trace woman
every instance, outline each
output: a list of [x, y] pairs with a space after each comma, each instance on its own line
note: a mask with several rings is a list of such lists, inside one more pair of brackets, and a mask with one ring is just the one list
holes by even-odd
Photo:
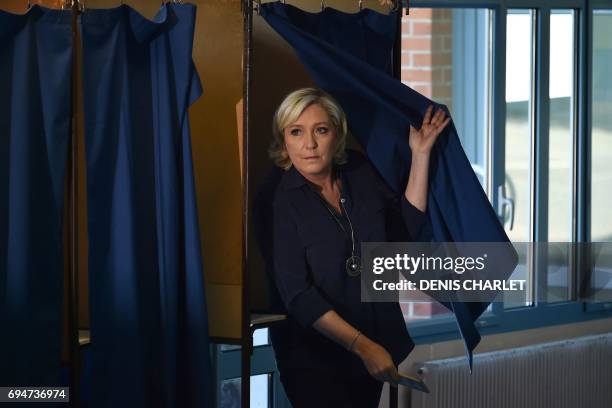
[[398, 303], [366, 303], [360, 301], [359, 250], [362, 241], [421, 240], [430, 227], [426, 210], [428, 168], [431, 149], [437, 137], [450, 120], [441, 109], [434, 113], [432, 105], [427, 109], [421, 129], [410, 128], [409, 139], [412, 156], [409, 180], [403, 195], [394, 195], [362, 154], [345, 149], [347, 130], [346, 118], [341, 108], [330, 95], [318, 89], [304, 88], [289, 94], [280, 105], [274, 117], [274, 139], [269, 151], [274, 164], [285, 170], [274, 193], [272, 205], [273, 233], [270, 263], [274, 282], [288, 315], [287, 323], [270, 329], [281, 380], [293, 407], [377, 407], [384, 381], [397, 386], [397, 366], [414, 347], [409, 335]]

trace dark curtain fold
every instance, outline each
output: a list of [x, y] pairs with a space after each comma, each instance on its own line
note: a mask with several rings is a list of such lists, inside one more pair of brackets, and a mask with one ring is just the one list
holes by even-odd
[[209, 350], [208, 327], [191, 151], [188, 107], [201, 95], [200, 81], [191, 57], [196, 13], [195, 6], [166, 3], [151, 22], [126, 5], [111, 9], [86, 9], [81, 18], [83, 57], [89, 241], [89, 278], [92, 348], [92, 405], [96, 407], [212, 407], [213, 384]]
[[[328, 7], [319, 13], [308, 13], [290, 5], [275, 2], [262, 5], [261, 15], [293, 48], [316, 84], [334, 96], [346, 112], [350, 130], [365, 150], [369, 158], [390, 187], [398, 191], [406, 187], [411, 160], [408, 136], [409, 125], [420, 128], [425, 111], [430, 104], [441, 107], [450, 115], [446, 106], [434, 102], [405, 85], [390, 75], [393, 46], [398, 28], [396, 11], [386, 16], [368, 8], [350, 15]], [[434, 146], [432, 153], [427, 211], [431, 219], [434, 242], [498, 242], [509, 243], [503, 259], [498, 259], [506, 270], [498, 274], [507, 278], [513, 270], [508, 268], [517, 255], [509, 240], [475, 174], [459, 140], [455, 126], [452, 120]], [[474, 322], [488, 308], [488, 303], [455, 303], [442, 303], [453, 311], [466, 346], [470, 369], [472, 365], [472, 352], [481, 339]]]
[[72, 52], [71, 11], [52, 10], [34, 5], [26, 14], [18, 15], [0, 11], [0, 136], [0, 386], [56, 386], [60, 384], [60, 370], [62, 327], [63, 262], [63, 224], [64, 182], [71, 117], [70, 109]]

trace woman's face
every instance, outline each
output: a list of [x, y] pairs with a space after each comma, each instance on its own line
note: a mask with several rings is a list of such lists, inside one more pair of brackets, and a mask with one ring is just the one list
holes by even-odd
[[336, 138], [336, 131], [326, 111], [318, 104], [312, 104], [302, 112], [295, 122], [288, 125], [284, 128], [284, 138], [287, 151], [292, 163], [301, 174], [315, 176], [324, 175], [331, 170], [335, 148]]

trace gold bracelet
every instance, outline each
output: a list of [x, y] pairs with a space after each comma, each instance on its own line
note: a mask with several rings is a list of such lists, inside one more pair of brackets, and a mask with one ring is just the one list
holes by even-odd
[[362, 332], [358, 331], [351, 343], [348, 349], [348, 351], [352, 351], [353, 346], [357, 339], [361, 334], [361, 333]]

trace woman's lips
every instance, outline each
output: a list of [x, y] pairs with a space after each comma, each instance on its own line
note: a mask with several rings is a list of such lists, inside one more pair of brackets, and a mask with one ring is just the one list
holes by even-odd
[[310, 160], [317, 159], [320, 157], [318, 156], [310, 156], [303, 158], [306, 160]]

